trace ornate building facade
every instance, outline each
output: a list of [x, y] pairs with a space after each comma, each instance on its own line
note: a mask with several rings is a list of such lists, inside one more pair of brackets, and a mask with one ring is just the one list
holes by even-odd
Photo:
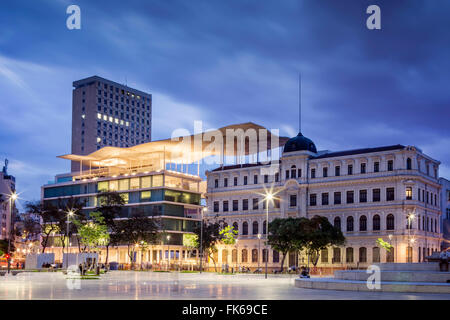
[[[439, 162], [426, 155], [418, 147], [398, 145], [342, 151], [341, 152], [317, 151], [314, 142], [300, 134], [286, 142], [280, 161], [264, 164], [259, 163], [224, 166], [207, 172], [207, 217], [218, 216], [238, 230], [238, 243], [234, 246], [220, 246], [217, 255], [218, 263], [253, 268], [264, 267], [268, 252], [268, 264], [270, 269], [279, 268], [282, 258], [280, 254], [265, 245], [267, 216], [270, 221], [276, 218], [325, 216], [333, 224], [341, 229], [346, 238], [345, 246], [329, 248], [321, 252], [317, 266], [331, 268], [362, 267], [379, 262], [418, 262], [440, 248], [441, 233], [440, 226], [440, 185], [438, 180]], [[307, 264], [307, 257], [302, 253], [290, 253], [285, 266], [298, 266]], [[376, 240], [380, 238], [390, 243], [394, 248], [389, 252], [378, 246]], [[263, 200], [268, 189], [276, 195], [273, 202]]]

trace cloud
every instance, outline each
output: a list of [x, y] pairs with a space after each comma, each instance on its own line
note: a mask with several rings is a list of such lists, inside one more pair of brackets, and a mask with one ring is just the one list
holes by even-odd
[[[314, 141], [319, 149], [343, 150], [358, 147], [388, 145], [398, 143], [416, 145], [433, 157], [442, 161], [441, 173], [448, 175], [450, 166], [447, 148], [449, 140], [450, 92], [447, 87], [450, 80], [450, 46], [448, 40], [450, 2], [444, 0], [428, 1], [377, 1], [382, 11], [382, 30], [370, 31], [365, 27], [366, 9], [371, 1], [241, 1], [162, 1], [141, 2], [130, 0], [125, 3], [105, 1], [78, 1], [82, 16], [82, 30], [68, 31], [65, 25], [67, 1], [46, 1], [31, 9], [27, 1], [8, 2], [0, 13], [0, 44], [2, 51], [0, 58], [0, 110], [4, 116], [0, 117], [0, 148], [3, 154], [36, 168], [41, 166], [49, 171], [45, 178], [34, 178], [35, 197], [39, 197], [39, 186], [69, 166], [54, 156], [70, 151], [71, 101], [72, 81], [96, 74], [121, 83], [125, 82], [139, 89], [153, 94], [153, 139], [168, 137], [174, 129], [183, 127], [192, 130], [193, 120], [202, 120], [207, 128], [250, 121], [272, 128], [279, 128], [282, 135], [295, 136], [298, 130], [298, 73], [302, 73], [302, 132]], [[25, 172], [20, 171], [19, 184], [26, 180]]]

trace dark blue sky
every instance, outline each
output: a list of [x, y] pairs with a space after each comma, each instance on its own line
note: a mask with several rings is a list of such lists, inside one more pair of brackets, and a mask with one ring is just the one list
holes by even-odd
[[[442, 162], [440, 172], [442, 176], [450, 177], [450, 89], [450, 4], [449, 0], [417, 1], [334, 1], [315, 0], [303, 1], [242, 0], [168, 1], [76, 1], [50, 0], [32, 1], [16, 0], [3, 3], [0, 13], [0, 160], [6, 157], [10, 160], [9, 172], [17, 177], [17, 187], [24, 201], [39, 199], [41, 185], [52, 179], [55, 174], [68, 171], [69, 163], [55, 156], [70, 153], [72, 81], [93, 75], [98, 75], [136, 88], [153, 94], [153, 139], [168, 138], [173, 130], [180, 127], [193, 130], [193, 120], [203, 120], [206, 128], [214, 128], [229, 124], [250, 121], [272, 128], [279, 128], [283, 135], [292, 136], [297, 134], [298, 72], [302, 72], [303, 133], [314, 141], [319, 149], [337, 150], [395, 144], [399, 143], [416, 145], [429, 155]], [[369, 31], [366, 27], [366, 7], [374, 3], [381, 7], [382, 30]], [[72, 3], [81, 7], [82, 29], [69, 31], [66, 27], [66, 9]]]

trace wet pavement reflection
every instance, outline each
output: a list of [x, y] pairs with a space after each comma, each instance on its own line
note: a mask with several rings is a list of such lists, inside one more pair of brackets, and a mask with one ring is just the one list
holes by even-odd
[[294, 299], [443, 299], [450, 300], [450, 295], [440, 294], [417, 294], [393, 293], [336, 291], [305, 289], [294, 287], [295, 275], [289, 276], [270, 275], [268, 279], [264, 279], [264, 275], [220, 275], [208, 273], [181, 273], [173, 272], [169, 273], [138, 271], [113, 271], [103, 275], [98, 279], [81, 280], [77, 279], [69, 279], [61, 273], [35, 272], [23, 273], [16, 276], [0, 277], [0, 299], [134, 299], [275, 299], [287, 300]]

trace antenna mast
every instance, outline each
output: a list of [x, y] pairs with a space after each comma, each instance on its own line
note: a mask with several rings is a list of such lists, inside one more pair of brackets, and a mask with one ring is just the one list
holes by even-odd
[[301, 73], [299, 73], [299, 120], [298, 118], [299, 123], [298, 124], [299, 132], [301, 132]]

